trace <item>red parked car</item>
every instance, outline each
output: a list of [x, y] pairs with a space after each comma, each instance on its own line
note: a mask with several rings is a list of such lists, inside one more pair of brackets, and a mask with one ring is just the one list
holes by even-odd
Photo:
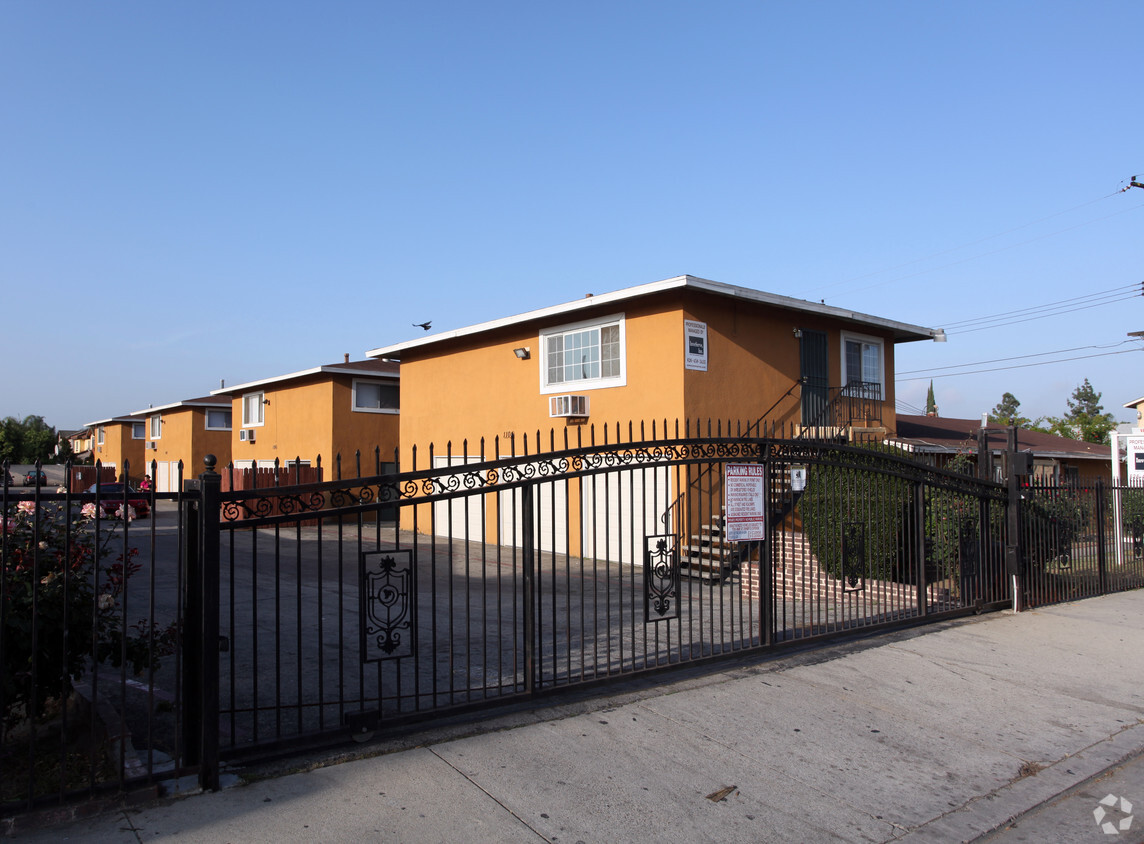
[[[105, 517], [115, 517], [116, 512], [122, 507], [124, 495], [124, 484], [116, 482], [100, 484], [98, 488], [100, 509]], [[126, 486], [127, 504], [135, 510], [136, 517], [141, 518], [148, 517], [150, 508], [148, 501], [144, 498], [131, 487]], [[96, 485], [92, 485], [86, 490], [87, 494], [96, 494], [97, 490]]]

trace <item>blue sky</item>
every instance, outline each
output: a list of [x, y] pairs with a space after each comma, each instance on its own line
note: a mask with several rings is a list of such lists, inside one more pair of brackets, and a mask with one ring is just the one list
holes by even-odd
[[0, 258], [7, 347], [0, 416], [38, 414], [58, 428], [202, 395], [215, 388], [331, 363], [416, 336], [424, 319], [441, 331], [685, 273], [935, 327], [1115, 290], [1096, 308], [898, 347], [898, 368], [922, 379], [898, 382], [899, 409], [922, 408], [929, 377], [975, 361], [998, 361], [976, 369], [1100, 354], [1048, 365], [933, 379], [942, 415], [974, 418], [1012, 391], [1026, 416], [1062, 415], [1072, 390], [1087, 376], [1119, 420], [1131, 417], [1120, 405], [1144, 394], [1139, 341], [1125, 335], [1144, 328], [1142, 245], [1144, 189], [1119, 190], [1144, 169], [1140, 3], [976, 2], [575, 3], [345, 2], [0, 2]]

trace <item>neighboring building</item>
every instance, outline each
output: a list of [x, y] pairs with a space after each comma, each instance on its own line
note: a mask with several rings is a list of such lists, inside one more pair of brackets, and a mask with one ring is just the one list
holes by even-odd
[[347, 354], [345, 362], [323, 366], [212, 391], [212, 396], [228, 398], [232, 405], [231, 458], [236, 468], [271, 467], [277, 458], [283, 466], [299, 460], [302, 465], [311, 465], [319, 456], [330, 471], [339, 454], [343, 463], [343, 476], [356, 476], [355, 454], [360, 451], [363, 475], [374, 474], [377, 448], [383, 464], [392, 464], [399, 440], [399, 365], [393, 362], [374, 360], [350, 362]]
[[[1099, 477], [1107, 481], [1111, 478], [1111, 450], [1109, 446], [1090, 443], [1020, 428], [1018, 432], [1017, 450], [1032, 452], [1034, 478], [1051, 483], [1092, 485]], [[897, 436], [890, 441], [915, 454], [930, 456], [937, 466], [945, 466], [955, 455], [966, 455], [976, 464], [977, 438], [982, 425], [982, 420], [897, 415]], [[1004, 428], [990, 427], [987, 431], [994, 478], [1000, 479], [1003, 454], [1007, 446], [1007, 434]]]
[[231, 460], [232, 409], [229, 397], [211, 395], [150, 408], [133, 413], [132, 418], [145, 425], [145, 468], [136, 469], [132, 462], [132, 476], [140, 479], [144, 473], [151, 474], [157, 492], [179, 491], [180, 465], [182, 462], [182, 478], [189, 479], [204, 471], [204, 456], [214, 453], [221, 467]]
[[86, 423], [87, 427], [92, 431], [92, 456], [95, 462], [99, 462], [105, 467], [116, 469], [117, 476], [122, 476], [125, 463], [129, 465], [130, 478], [137, 482], [146, 472], [143, 470], [146, 434], [144, 422], [127, 415]]
[[[73, 462], [80, 463], [91, 459], [93, 454], [93, 432], [89, 427], [78, 431], [72, 431], [60, 432], [61, 439], [66, 439], [70, 446]], [[57, 447], [57, 455], [59, 452], [59, 447]]]
[[[732, 422], [735, 431], [755, 432], [772, 423], [788, 435], [803, 433], [834, 436], [885, 435], [895, 432], [894, 350], [897, 343], [945, 338], [941, 331], [689, 276], [681, 276], [375, 349], [368, 356], [401, 361], [402, 382], [401, 443], [402, 468], [426, 468], [430, 443], [435, 467], [461, 461], [507, 456], [514, 433], [518, 455], [525, 434], [535, 454], [537, 432], [546, 451], [551, 430], [558, 449], [565, 439], [603, 442], [606, 426], [614, 439], [617, 423], [626, 441], [629, 421], [638, 440], [642, 422], [650, 439], [652, 424], [683, 432], [689, 419], [692, 434]], [[584, 522], [554, 531], [553, 550], [564, 550], [565, 536], [591, 535], [593, 519], [615, 531], [630, 500], [652, 486], [670, 508], [685, 495], [665, 476], [635, 472], [625, 487], [610, 493], [587, 484], [582, 491], [554, 488], [554, 508]], [[513, 542], [513, 504], [489, 502], [484, 515], [468, 514], [469, 524], [459, 525], [457, 512], [442, 506], [434, 523], [438, 532], [499, 535], [502, 542]], [[412, 467], [413, 447], [418, 447], [418, 467]]]

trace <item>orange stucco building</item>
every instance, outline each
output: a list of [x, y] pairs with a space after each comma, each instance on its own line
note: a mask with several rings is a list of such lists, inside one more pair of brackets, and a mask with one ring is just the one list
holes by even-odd
[[92, 459], [106, 467], [115, 467], [117, 478], [123, 475], [125, 465], [129, 466], [130, 479], [136, 481], [141, 478], [145, 472], [143, 468], [145, 447], [145, 423], [129, 415], [123, 415], [85, 424], [92, 432]]
[[303, 465], [314, 465], [320, 456], [324, 468], [332, 472], [336, 457], [341, 456], [343, 478], [357, 475], [356, 454], [360, 451], [362, 475], [374, 474], [379, 449], [382, 464], [392, 464], [399, 441], [399, 366], [392, 362], [376, 360], [348, 361], [214, 390], [211, 395], [231, 401], [233, 422], [230, 456], [236, 468], [270, 467], [277, 458], [282, 466], [298, 461]]
[[[402, 380], [401, 443], [404, 456], [417, 444], [423, 451], [431, 441], [439, 453], [449, 441], [457, 454], [463, 438], [474, 444], [480, 439], [549, 431], [569, 426], [629, 424], [684, 420], [731, 420], [748, 425], [763, 419], [798, 431], [803, 425], [894, 429], [894, 348], [897, 343], [941, 338], [938, 331], [823, 305], [692, 277], [682, 276], [372, 350], [368, 356], [401, 361]], [[826, 409], [832, 403], [857, 407], [854, 397], [862, 397], [862, 416], [843, 419]]]
[[[843, 436], [860, 430], [883, 437], [894, 432], [894, 348], [897, 343], [945, 338], [941, 331], [685, 275], [376, 349], [366, 353], [373, 358], [400, 361], [402, 377], [401, 440], [402, 468], [428, 468], [431, 445], [434, 468], [458, 461], [507, 456], [513, 437], [518, 455], [525, 435], [536, 454], [538, 433], [542, 450], [593, 439], [603, 443], [604, 427], [628, 440], [629, 422], [639, 440], [641, 422], [649, 438], [652, 425], [706, 430], [708, 419], [739, 431], [774, 425], [791, 435], [807, 430]], [[623, 507], [623, 497], [640, 494], [633, 486], [610, 497], [590, 490], [558, 489], [555, 507], [603, 524], [603, 507]], [[440, 532], [510, 536], [512, 517], [491, 501], [479, 523], [458, 524], [456, 513], [434, 520]], [[668, 478], [654, 479], [632, 478], [634, 484], [649, 483], [668, 503], [677, 492]], [[591, 535], [591, 524], [567, 529], [573, 551], [578, 537]], [[558, 534], [550, 545], [559, 551], [565, 543]], [[581, 500], [590, 494], [615, 504]]]
[[231, 454], [232, 409], [230, 400], [225, 397], [206, 396], [177, 402], [134, 412], [131, 417], [144, 427], [144, 467], [132, 463], [132, 476], [137, 479], [150, 473], [157, 492], [178, 491], [180, 478], [190, 479], [204, 471], [204, 457], [214, 453], [220, 466], [228, 464]]

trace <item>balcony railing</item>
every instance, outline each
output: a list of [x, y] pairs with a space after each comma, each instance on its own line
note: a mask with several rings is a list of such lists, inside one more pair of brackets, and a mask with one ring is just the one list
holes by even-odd
[[803, 430], [844, 429], [858, 427], [878, 427], [882, 425], [883, 396], [881, 383], [853, 381], [844, 386], [828, 388], [820, 406], [805, 422]]

